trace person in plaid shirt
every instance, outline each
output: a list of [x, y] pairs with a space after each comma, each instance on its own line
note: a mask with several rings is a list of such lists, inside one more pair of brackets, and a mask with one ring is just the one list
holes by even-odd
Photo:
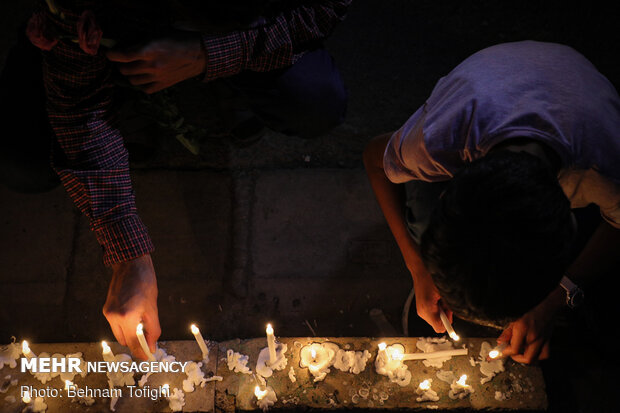
[[[269, 126], [282, 132], [304, 136], [315, 136], [325, 132], [342, 121], [346, 105], [346, 91], [330, 56], [322, 47], [322, 41], [344, 17], [351, 0], [299, 1], [258, 1], [206, 2], [187, 1], [133, 2], [83, 0], [47, 1], [30, 18], [26, 32], [31, 42], [42, 50], [43, 80], [47, 98], [46, 109], [53, 133], [52, 166], [76, 206], [89, 218], [91, 228], [103, 250], [103, 260], [113, 273], [103, 311], [118, 342], [129, 347], [135, 356], [145, 358], [135, 335], [137, 323], [143, 321], [147, 340], [152, 351], [161, 332], [158, 316], [156, 275], [150, 255], [154, 247], [137, 212], [129, 171], [128, 154], [119, 131], [113, 104], [115, 75], [119, 72], [134, 86], [150, 94], [191, 78], [201, 77], [207, 82], [225, 78], [248, 95], [258, 116]], [[20, 170], [12, 176], [22, 176]]]

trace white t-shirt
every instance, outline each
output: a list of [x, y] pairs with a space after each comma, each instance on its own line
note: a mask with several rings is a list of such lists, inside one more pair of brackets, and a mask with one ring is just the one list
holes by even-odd
[[416, 179], [431, 182], [448, 180], [466, 163], [484, 156], [494, 146], [510, 138], [528, 138], [544, 142], [559, 155], [562, 165], [557, 178], [573, 208], [584, 207], [591, 203], [598, 205], [604, 218], [614, 226], [620, 229], [620, 97], [611, 83], [583, 56], [568, 46], [530, 41], [523, 41], [496, 45], [482, 50], [467, 58], [446, 76], [440, 79], [429, 98], [391, 138], [384, 154], [384, 167], [387, 177], [396, 184]]

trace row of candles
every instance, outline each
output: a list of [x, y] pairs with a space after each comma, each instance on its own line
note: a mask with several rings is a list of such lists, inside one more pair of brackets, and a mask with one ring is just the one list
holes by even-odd
[[[398, 363], [409, 360], [418, 360], [438, 357], [438, 358], [468, 354], [466, 349], [444, 350], [431, 353], [416, 353], [406, 354], [397, 349], [392, 349], [388, 354], [388, 360]], [[267, 324], [266, 335], [269, 354], [269, 365], [277, 361], [276, 340], [272, 324]], [[136, 335], [142, 349], [149, 360], [154, 361], [155, 359], [149, 348], [145, 337], [143, 324], [139, 323], [136, 328]], [[199, 329], [195, 324], [191, 324], [190, 329], [195, 338], [201, 351], [203, 359], [207, 359], [209, 352], [206, 343]], [[316, 350], [311, 346], [310, 351], [310, 360], [304, 361], [310, 371], [317, 371], [323, 368], [326, 361], [319, 362]], [[444, 312], [440, 308], [440, 317], [450, 337], [455, 341], [460, 340]], [[106, 341], [101, 341], [103, 360], [114, 361], [114, 355]], [[489, 352], [489, 358], [495, 359], [501, 356], [503, 350], [507, 347], [505, 342]], [[29, 359], [37, 356], [29, 348], [28, 343], [25, 339], [22, 343], [22, 354]], [[267, 390], [261, 390], [259, 386], [255, 387], [255, 395], [259, 401], [267, 394]], [[417, 388], [421, 391], [426, 391], [430, 389], [430, 380], [423, 380]], [[462, 375], [456, 383], [463, 387], [467, 387], [466, 380], [468, 375]], [[379, 351], [385, 352], [387, 347], [386, 343], [379, 343]], [[28, 393], [23, 396], [24, 403], [30, 403], [31, 399]], [[74, 383], [67, 381], [66, 388]]]

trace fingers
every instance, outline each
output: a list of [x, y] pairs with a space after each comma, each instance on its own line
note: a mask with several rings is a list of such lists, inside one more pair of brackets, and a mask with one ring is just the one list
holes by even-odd
[[115, 337], [118, 343], [123, 346], [126, 346], [126, 340], [122, 329], [119, 324], [115, 321], [109, 321], [110, 326]]
[[523, 354], [517, 354], [512, 356], [513, 360], [520, 363], [530, 364], [538, 360], [542, 349], [544, 344], [544, 340], [538, 340], [528, 344]]
[[525, 347], [526, 329], [522, 325], [518, 323], [514, 323], [512, 326], [512, 333], [510, 341], [510, 345], [502, 353], [507, 356], [522, 354]]
[[543, 346], [543, 347], [538, 358], [540, 360], [544, 360], [549, 358], [550, 354], [550, 341], [547, 341]]
[[126, 346], [130, 349], [132, 354], [137, 358], [144, 360], [147, 360], [147, 356], [142, 349], [139, 342], [136, 332], [136, 327], [140, 321], [138, 316], [131, 316], [123, 318], [121, 326], [126, 340]]
[[144, 57], [144, 53], [140, 50], [134, 51], [113, 49], [106, 52], [106, 56], [110, 61], [123, 63], [132, 62], [140, 60]]
[[497, 341], [500, 343], [510, 343], [512, 336], [513, 324], [511, 323], [501, 334], [498, 338]]
[[153, 69], [152, 65], [142, 60], [137, 60], [139, 61], [134, 61], [126, 63], [122, 63], [117, 66], [121, 74], [128, 76], [134, 75], [138, 75], [148, 73], [152, 73]]
[[159, 338], [161, 334], [161, 330], [157, 312], [157, 310], [155, 310], [150, 313], [144, 313], [142, 322], [143, 321], [145, 333], [145, 337], [150, 350], [153, 354], [156, 350], [156, 343]]

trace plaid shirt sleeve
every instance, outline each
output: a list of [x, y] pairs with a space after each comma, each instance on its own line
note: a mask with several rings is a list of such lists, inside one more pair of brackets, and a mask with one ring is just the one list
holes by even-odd
[[322, 39], [329, 35], [338, 22], [342, 21], [352, 0], [333, 0], [316, 2], [290, 10], [277, 16], [270, 22], [259, 27], [243, 31], [236, 31], [220, 35], [203, 35], [202, 39], [204, 48], [207, 54], [207, 63], [205, 81], [210, 81], [222, 77], [232, 76], [244, 70], [263, 71], [268, 71], [292, 65], [304, 54], [303, 46]]
[[53, 155], [53, 165], [65, 188], [75, 204], [90, 220], [90, 225], [104, 251], [104, 264], [108, 265], [133, 259], [153, 251], [153, 246], [145, 228], [137, 213], [129, 171], [128, 156], [111, 110], [113, 88], [110, 63], [101, 53], [93, 56], [85, 53], [74, 43], [69, 40], [61, 40], [50, 52], [43, 52], [43, 74], [47, 97], [47, 112], [61, 151]]

